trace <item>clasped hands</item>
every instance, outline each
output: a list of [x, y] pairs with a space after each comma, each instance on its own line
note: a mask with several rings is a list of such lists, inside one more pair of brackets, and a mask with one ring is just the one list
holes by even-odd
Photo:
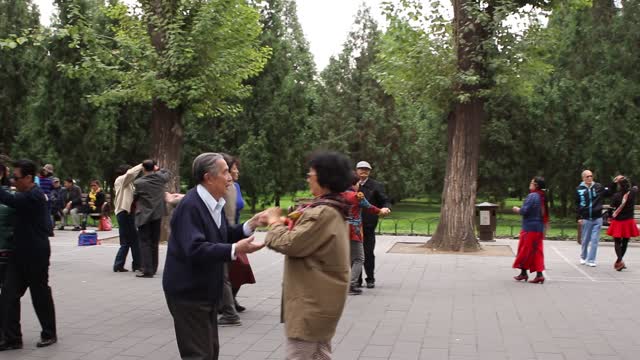
[[[280, 212], [280, 208], [270, 208], [254, 215], [251, 219], [247, 221], [248, 226], [253, 230], [259, 227], [264, 227], [270, 225], [271, 214], [275, 212], [275, 209]], [[250, 236], [250, 237], [240, 240], [236, 244], [235, 251], [238, 253], [243, 253], [247, 254], [252, 253], [261, 249], [265, 246], [265, 242], [254, 242], [255, 236]]]

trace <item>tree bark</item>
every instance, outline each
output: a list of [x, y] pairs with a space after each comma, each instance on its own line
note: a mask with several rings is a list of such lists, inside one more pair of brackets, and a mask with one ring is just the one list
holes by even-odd
[[173, 178], [168, 187], [169, 192], [179, 192], [180, 184], [180, 179], [179, 174], [184, 133], [182, 123], [182, 111], [169, 108], [166, 103], [159, 100], [154, 100], [152, 105], [151, 128], [151, 158], [157, 161], [159, 166], [167, 169], [172, 172]]
[[[460, 73], [467, 73], [471, 72], [480, 77], [480, 81], [474, 84], [464, 83], [457, 84], [455, 91], [460, 94], [464, 94], [468, 99], [464, 101], [456, 101], [448, 118], [448, 155], [442, 199], [440, 221], [434, 234], [427, 246], [438, 250], [449, 251], [479, 251], [480, 247], [475, 235], [474, 224], [481, 128], [482, 122], [486, 116], [484, 99], [478, 93], [486, 83], [486, 74], [484, 64], [486, 58], [483, 45], [490, 35], [486, 28], [472, 15], [470, 11], [481, 11], [473, 1], [465, 0], [453, 0], [454, 14], [453, 24], [457, 56], [457, 68]], [[488, 7], [485, 11], [491, 18], [493, 9]]]
[[457, 105], [450, 117], [448, 127], [448, 154], [439, 225], [428, 245], [435, 249], [446, 251], [476, 251], [480, 249], [474, 230], [475, 207], [479, 156], [481, 122], [484, 111], [484, 101], [476, 99], [466, 103]]

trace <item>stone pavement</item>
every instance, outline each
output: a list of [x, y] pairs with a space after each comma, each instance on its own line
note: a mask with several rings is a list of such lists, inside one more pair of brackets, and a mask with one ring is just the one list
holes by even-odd
[[[638, 244], [631, 245], [627, 257], [628, 271], [618, 272], [613, 271], [614, 251], [611, 243], [601, 244], [596, 269], [578, 265], [579, 246], [574, 242], [545, 241], [547, 281], [543, 286], [512, 281], [517, 271], [510, 269], [513, 258], [460, 255], [414, 255], [385, 253], [397, 241], [425, 241], [426, 238], [379, 236], [377, 250], [377, 289], [365, 289], [363, 296], [350, 297], [333, 342], [335, 359], [460, 360], [484, 359], [541, 360], [606, 360], [620, 359], [635, 360], [640, 358], [640, 252]], [[27, 359], [154, 359], [179, 359], [171, 319], [167, 309], [161, 287], [161, 276], [151, 279], [138, 279], [131, 273], [112, 273], [112, 264], [117, 248], [115, 240], [98, 246], [76, 247], [76, 232], [58, 232], [52, 243], [51, 281], [58, 320], [59, 343], [48, 348], [35, 349], [39, 327], [28, 295], [24, 297], [22, 311], [25, 349], [0, 353], [0, 360]], [[258, 284], [242, 287], [238, 299], [248, 310], [241, 315], [244, 326], [220, 329], [222, 359], [284, 359], [284, 328], [279, 324], [280, 290], [283, 257], [266, 249], [250, 256]], [[500, 240], [498, 244], [518, 245], [515, 240]], [[166, 248], [161, 246], [162, 263]]]

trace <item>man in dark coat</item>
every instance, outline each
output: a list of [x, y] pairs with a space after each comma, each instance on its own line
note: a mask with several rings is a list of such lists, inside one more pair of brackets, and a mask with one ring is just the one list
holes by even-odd
[[[376, 239], [375, 238], [375, 232], [378, 221], [378, 215], [362, 212], [363, 233], [364, 237], [363, 241], [364, 253], [365, 257], [364, 264], [364, 268], [366, 275], [367, 288], [375, 288], [375, 278], [374, 274], [375, 268], [375, 257], [374, 252]], [[371, 165], [365, 161], [359, 161], [356, 166], [356, 171], [359, 178], [359, 191], [363, 193], [368, 201], [373, 205], [379, 208], [390, 208], [390, 203], [384, 191], [384, 186], [379, 182], [373, 179], [369, 178], [370, 173], [372, 169]]]
[[173, 319], [179, 351], [182, 359], [214, 360], [218, 359], [219, 347], [217, 324], [217, 304], [221, 298], [223, 279], [223, 263], [233, 261], [237, 254], [255, 252], [265, 245], [254, 243], [252, 233], [257, 226], [266, 224], [266, 214], [260, 213], [244, 224], [231, 226], [227, 222], [223, 209], [225, 203], [224, 196], [228, 187], [233, 186], [228, 167], [222, 156], [217, 153], [204, 153], [195, 158], [192, 169], [193, 177], [199, 184], [186, 194], [174, 212], [171, 221], [171, 232], [163, 276], [163, 287], [168, 307]]
[[[51, 290], [48, 283], [49, 273], [50, 245], [48, 237], [49, 231], [49, 216], [46, 197], [40, 188], [35, 185], [36, 165], [28, 160], [20, 160], [14, 163], [14, 184], [18, 192], [13, 195], [0, 187], [0, 202], [15, 209], [15, 223], [14, 232], [15, 246], [12, 258], [9, 263], [6, 282], [3, 288], [2, 299], [3, 304], [2, 309], [4, 322], [2, 328], [4, 339], [0, 344], [0, 351], [22, 348], [23, 344], [20, 322], [20, 299], [29, 288], [35, 312], [42, 327], [41, 340], [37, 343], [37, 347], [42, 347], [54, 344], [57, 340], [54, 305]], [[1, 179], [6, 174], [0, 174]]]
[[143, 168], [143, 176], [134, 181], [135, 217], [135, 224], [138, 229], [141, 266], [141, 274], [136, 275], [137, 277], [148, 278], [152, 278], [157, 271], [158, 263], [159, 244], [161, 228], [161, 221], [166, 212], [165, 195], [167, 185], [171, 178], [171, 172], [165, 169], [159, 169], [154, 160], [146, 160], [142, 162]]

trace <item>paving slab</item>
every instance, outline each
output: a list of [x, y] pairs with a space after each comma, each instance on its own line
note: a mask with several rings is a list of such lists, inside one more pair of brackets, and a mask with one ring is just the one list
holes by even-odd
[[[378, 236], [376, 289], [364, 289], [362, 296], [350, 296], [333, 342], [334, 359], [382, 359], [413, 360], [495, 359], [516, 360], [540, 359], [585, 360], [611, 359], [634, 360], [640, 358], [640, 307], [640, 245], [631, 243], [625, 260], [629, 268], [621, 273], [613, 270], [614, 252], [612, 243], [601, 243], [598, 255], [598, 267], [591, 268], [580, 265], [578, 260], [579, 246], [576, 242], [545, 241], [546, 271], [545, 285], [516, 282], [511, 278], [518, 272], [511, 268], [513, 257], [454, 254], [399, 254], [386, 252], [397, 242], [425, 242], [428, 238], [404, 236]], [[117, 231], [99, 233], [103, 245], [77, 247], [77, 232], [59, 230], [52, 239], [52, 257], [50, 275], [58, 323], [59, 343], [44, 349], [35, 348], [40, 329], [28, 296], [23, 297], [22, 315], [25, 349], [0, 353], [1, 360], [26, 359], [179, 359], [172, 323], [161, 288], [161, 275], [151, 279], [136, 278], [132, 273], [113, 273], [112, 266], [118, 246]], [[249, 256], [258, 283], [242, 287], [237, 299], [248, 310], [241, 314], [242, 327], [220, 328], [221, 359], [284, 359], [284, 331], [279, 317], [283, 259], [281, 255], [265, 249]], [[505, 239], [492, 244], [510, 246], [515, 253], [518, 241]], [[166, 247], [161, 245], [160, 254], [162, 271]]]

